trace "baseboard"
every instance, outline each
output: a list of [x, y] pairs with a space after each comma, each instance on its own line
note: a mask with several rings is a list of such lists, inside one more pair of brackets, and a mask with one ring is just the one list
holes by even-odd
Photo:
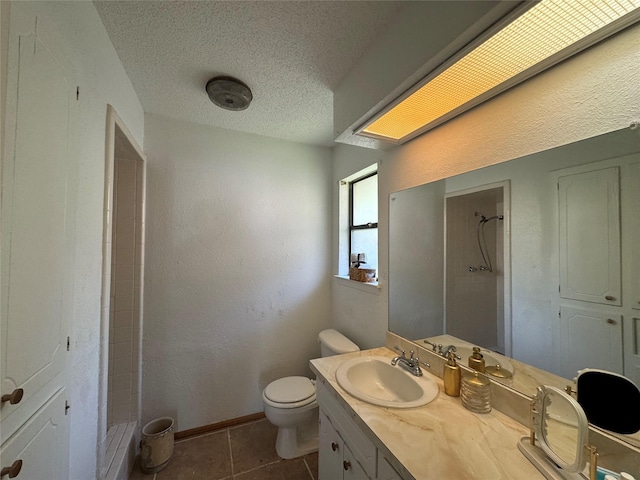
[[235, 418], [217, 423], [194, 428], [174, 433], [174, 438], [178, 440], [213, 432], [222, 429], [266, 418], [264, 412], [259, 412], [257, 413]]

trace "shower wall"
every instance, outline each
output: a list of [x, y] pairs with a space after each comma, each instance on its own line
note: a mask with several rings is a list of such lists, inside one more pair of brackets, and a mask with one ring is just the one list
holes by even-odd
[[474, 214], [481, 211], [487, 218], [503, 214], [503, 198], [502, 187], [477, 192], [453, 196], [446, 198], [446, 280], [445, 285], [446, 307], [446, 333], [462, 338], [480, 346], [500, 352], [504, 352], [504, 304], [503, 221], [495, 219], [487, 222], [484, 226], [485, 239], [493, 267], [492, 272], [480, 270], [484, 263], [478, 243], [478, 227], [481, 217]]
[[114, 164], [112, 250], [110, 302], [108, 390], [107, 397], [107, 428], [117, 424], [133, 421], [139, 419], [140, 371], [141, 340], [143, 250], [144, 242], [144, 162], [140, 159], [133, 159], [126, 154], [126, 150], [116, 138], [116, 156]]

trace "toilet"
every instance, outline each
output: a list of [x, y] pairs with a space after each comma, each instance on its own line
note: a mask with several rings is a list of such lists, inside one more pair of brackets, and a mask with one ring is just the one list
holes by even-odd
[[[288, 459], [299, 457], [314, 452], [318, 450], [318, 405], [316, 399], [316, 393], [315, 380], [300, 376], [291, 376], [272, 381], [263, 391], [263, 400], [265, 415], [270, 422], [278, 428], [276, 444], [276, 451], [281, 458]], [[360, 351], [359, 347], [334, 329], [322, 330], [318, 335], [318, 340], [321, 346], [321, 356], [326, 357], [346, 353]]]

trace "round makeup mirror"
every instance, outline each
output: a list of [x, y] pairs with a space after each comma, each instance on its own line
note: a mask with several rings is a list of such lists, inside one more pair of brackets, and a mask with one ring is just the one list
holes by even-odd
[[554, 387], [542, 386], [536, 398], [536, 409], [538, 413], [538, 420], [536, 426], [536, 435], [542, 449], [559, 467], [569, 472], [578, 472], [583, 470], [586, 464], [585, 446], [588, 438], [588, 423], [587, 418], [581, 406], [572, 398], [564, 392]]
[[560, 389], [550, 386], [539, 386], [531, 405], [531, 435], [520, 440], [518, 446], [521, 451], [547, 478], [569, 480], [585, 478], [581, 475], [589, 459], [590, 465], [590, 479], [595, 480], [597, 465], [597, 454], [594, 448], [588, 445], [588, 421], [583, 409], [577, 401]]

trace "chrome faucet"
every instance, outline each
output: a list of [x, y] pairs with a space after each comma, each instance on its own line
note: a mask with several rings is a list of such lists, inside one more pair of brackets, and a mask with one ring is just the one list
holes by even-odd
[[397, 364], [402, 368], [410, 372], [415, 376], [421, 376], [423, 375], [420, 364], [430, 368], [430, 364], [425, 362], [421, 362], [418, 357], [414, 357], [414, 350], [410, 351], [410, 356], [408, 359], [405, 354], [405, 351], [400, 349], [399, 347], [395, 346], [394, 349], [402, 354], [395, 357], [391, 360], [391, 365], [395, 366]]
[[[422, 341], [432, 347], [432, 351], [445, 358], [448, 358], [449, 351], [456, 352], [456, 348], [455, 345], [449, 345], [445, 347], [441, 344], [433, 343], [426, 339]], [[459, 360], [461, 359], [461, 355], [455, 354], [456, 359]]]
[[439, 344], [433, 343], [426, 339], [424, 339], [423, 342], [431, 346], [433, 352], [440, 353], [442, 348], [442, 344]]
[[450, 352], [456, 352], [456, 347], [453, 345], [449, 345], [445, 347], [440, 349], [440, 353], [443, 357], [448, 358], [449, 351]]

